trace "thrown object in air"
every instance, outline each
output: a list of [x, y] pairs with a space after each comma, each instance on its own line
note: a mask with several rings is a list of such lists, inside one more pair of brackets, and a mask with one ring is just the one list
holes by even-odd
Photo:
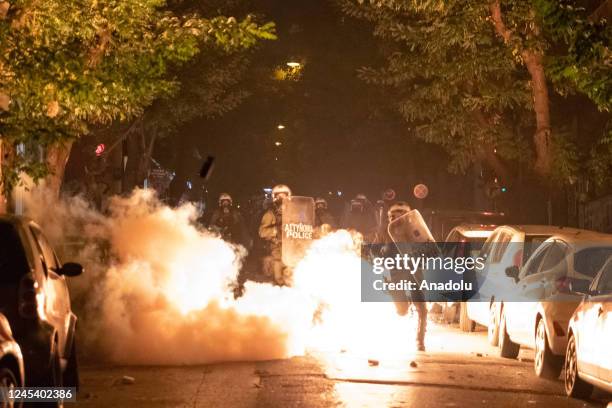
[[207, 181], [210, 177], [213, 171], [215, 158], [212, 156], [207, 156], [207, 157], [202, 166], [200, 170], [200, 177], [204, 179], [204, 181]]

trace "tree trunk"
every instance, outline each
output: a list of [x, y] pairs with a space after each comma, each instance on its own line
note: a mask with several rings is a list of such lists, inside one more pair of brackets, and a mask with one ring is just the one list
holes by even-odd
[[[0, 189], [0, 214], [2, 214], [7, 213], [8, 207], [8, 199], [4, 193], [4, 188]], [[5, 159], [4, 161], [5, 153], [5, 147], [1, 138], [0, 140], [0, 180], [2, 180], [2, 165], [5, 164]]]
[[536, 158], [535, 169], [538, 174], [542, 176], [547, 176], [551, 170], [551, 135], [550, 112], [550, 104], [543, 63], [543, 55], [533, 52], [524, 52], [523, 58], [532, 79], [532, 83], [534, 106], [536, 117], [536, 131], [533, 138], [536, 151]]
[[71, 150], [73, 144], [73, 140], [69, 140], [54, 145], [47, 148], [46, 159], [50, 174], [45, 179], [45, 185], [57, 196], [59, 196], [60, 191], [63, 180], [65, 169]]
[[[536, 118], [536, 129], [533, 138], [536, 154], [535, 171], [543, 178], [549, 176], [551, 169], [551, 135], [550, 112], [550, 103], [543, 62], [543, 56], [541, 52], [530, 49], [521, 49], [520, 54], [531, 77], [531, 83], [535, 114]], [[503, 19], [499, 0], [495, 0], [490, 5], [491, 15], [496, 31], [503, 39], [505, 43], [509, 45], [511, 43], [513, 34], [506, 26]]]

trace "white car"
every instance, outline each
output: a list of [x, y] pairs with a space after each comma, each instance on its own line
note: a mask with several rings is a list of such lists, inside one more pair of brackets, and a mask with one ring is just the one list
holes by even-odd
[[[492, 277], [487, 281], [505, 285], [512, 282], [505, 277], [505, 269], [509, 266], [521, 267], [535, 249], [548, 238], [554, 234], [568, 229], [554, 226], [534, 225], [507, 225], [496, 228], [484, 244], [480, 255], [486, 258], [485, 268], [481, 275]], [[499, 309], [494, 294], [495, 290], [490, 290], [491, 294], [484, 298], [479, 298], [472, 301], [462, 303], [460, 313], [460, 326], [463, 331], [474, 331], [476, 323], [487, 327], [490, 345], [497, 345], [499, 334]], [[485, 295], [486, 287], [480, 294]]]
[[[449, 233], [445, 241], [444, 252], [444, 256], [455, 258], [468, 256], [475, 257], [479, 254], [484, 244], [496, 227], [495, 225], [481, 224], [472, 224], [464, 223], [453, 228]], [[442, 308], [442, 314], [446, 323], [455, 323], [458, 317], [459, 302], [453, 301], [449, 301], [444, 303], [438, 302]]]
[[583, 398], [589, 397], [594, 385], [612, 393], [612, 348], [609, 344], [612, 340], [612, 257], [610, 257], [586, 292], [584, 299], [572, 316], [569, 326], [568, 341], [565, 362], [565, 389], [568, 396]]
[[612, 235], [598, 233], [582, 230], [568, 230], [553, 236], [540, 245], [521, 269], [513, 266], [507, 269], [508, 277], [515, 281], [514, 287], [509, 287], [507, 297], [501, 305], [499, 336], [500, 353], [502, 357], [516, 358], [520, 345], [535, 349], [534, 367], [536, 375], [546, 378], [557, 378], [561, 371], [567, 346], [567, 328], [571, 317], [582, 299], [582, 295], [572, 290], [575, 285], [587, 286], [591, 282], [606, 261], [612, 254]]

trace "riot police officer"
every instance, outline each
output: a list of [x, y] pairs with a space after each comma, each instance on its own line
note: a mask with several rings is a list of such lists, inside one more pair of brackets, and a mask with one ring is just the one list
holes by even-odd
[[246, 246], [248, 246], [249, 241], [248, 234], [246, 230], [246, 226], [242, 216], [238, 210], [233, 207], [233, 198], [227, 193], [223, 193], [219, 195], [218, 203], [218, 207], [213, 213], [209, 224], [211, 229], [218, 231], [224, 240]]
[[[416, 289], [409, 291], [409, 295], [404, 291], [392, 291], [391, 294], [395, 304], [397, 312], [401, 317], [407, 314], [411, 303], [413, 304], [417, 312], [418, 320], [416, 339], [416, 346], [418, 351], [425, 351], [425, 335], [427, 323], [427, 309], [424, 293], [418, 288], [423, 278], [423, 270], [418, 270], [414, 274], [408, 271], [391, 270], [390, 274], [392, 282], [399, 282], [404, 279], [414, 282]], [[411, 211], [410, 206], [404, 202], [398, 202], [390, 206], [387, 214], [389, 224]], [[387, 237], [384, 256], [389, 257], [393, 257], [398, 251], [397, 247], [394, 243], [392, 238], [387, 232]]]
[[333, 216], [328, 209], [328, 203], [324, 198], [318, 197], [315, 200], [315, 228], [317, 228], [318, 236], [322, 236], [330, 232], [335, 226], [335, 221]]
[[376, 213], [377, 229], [375, 242], [379, 242], [384, 241], [385, 237], [387, 233], [388, 222], [388, 218], [387, 214], [389, 209], [395, 202], [396, 195], [395, 191], [391, 188], [387, 188], [383, 193], [381, 199], [377, 201], [376, 206]]
[[267, 254], [264, 258], [264, 263], [263, 267], [265, 275], [273, 277], [275, 283], [282, 286], [290, 284], [290, 272], [288, 268], [282, 261], [282, 208], [283, 200], [291, 196], [291, 191], [287, 185], [276, 185], [272, 191], [272, 206], [264, 213], [259, 226], [259, 235], [265, 242], [267, 247], [266, 250]]
[[361, 233], [365, 240], [371, 242], [375, 237], [377, 225], [374, 210], [364, 194], [357, 194], [354, 199], [351, 200], [349, 208], [345, 213], [342, 219], [341, 226], [342, 228], [355, 230]]

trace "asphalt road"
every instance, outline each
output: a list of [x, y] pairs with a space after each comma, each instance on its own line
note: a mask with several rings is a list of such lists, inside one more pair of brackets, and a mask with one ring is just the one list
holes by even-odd
[[[76, 405], [84, 407], [207, 407], [374, 407], [554, 407], [605, 407], [612, 397], [604, 394], [596, 394], [595, 399], [587, 402], [565, 398], [562, 381], [539, 380], [533, 373], [533, 359], [531, 351], [522, 351], [518, 361], [498, 358], [495, 349], [487, 345], [485, 331], [468, 334], [462, 333], [455, 327], [430, 325], [427, 344], [429, 350], [424, 353], [408, 352], [400, 356], [358, 354], [342, 350], [313, 351], [306, 356], [274, 361], [221, 363], [201, 366], [161, 367], [128, 367], [86, 366], [81, 369], [83, 386]], [[124, 376], [132, 377], [135, 382], [131, 383]], [[407, 341], [407, 350], [413, 346]]]

